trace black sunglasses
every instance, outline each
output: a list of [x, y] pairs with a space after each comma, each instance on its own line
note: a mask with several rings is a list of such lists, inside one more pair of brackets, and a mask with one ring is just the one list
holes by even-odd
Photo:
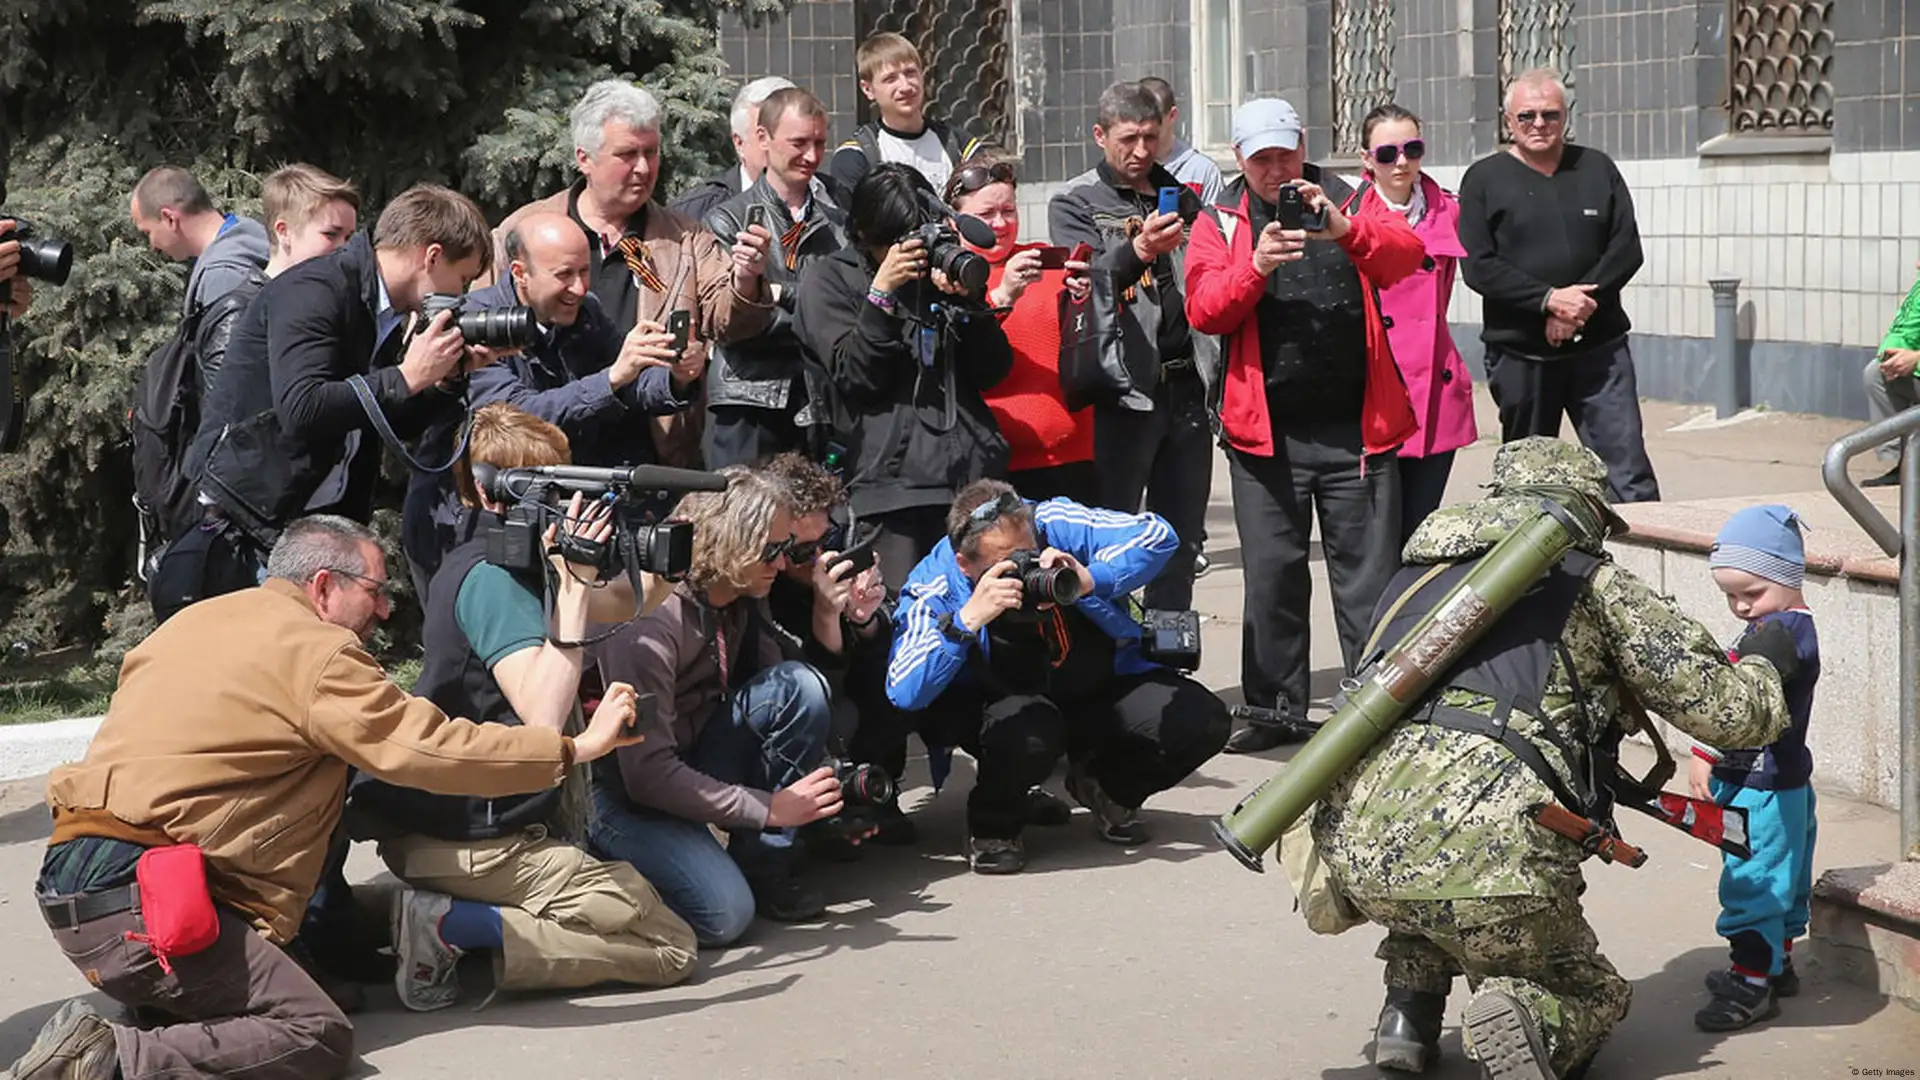
[[1562, 110], [1548, 110], [1540, 111], [1528, 110], [1517, 113], [1514, 117], [1518, 124], [1524, 126], [1533, 125], [1538, 121], [1541, 125], [1548, 126], [1560, 123], [1563, 119], [1565, 114]]
[[976, 192], [993, 183], [1016, 184], [1015, 168], [1009, 163], [1001, 162], [990, 165], [978, 164], [966, 166], [955, 172], [947, 184], [946, 201], [950, 204], [959, 197]]
[[1393, 165], [1403, 154], [1409, 162], [1423, 159], [1425, 150], [1424, 139], [1414, 138], [1398, 144], [1392, 143], [1383, 143], [1373, 148], [1371, 155], [1376, 163], [1387, 166]]
[[969, 536], [992, 528], [1002, 516], [1019, 510], [1024, 504], [1024, 500], [1015, 492], [1008, 491], [979, 505], [970, 512], [967, 520], [958, 533], [949, 538], [956, 548], [963, 544]]
[[771, 565], [785, 555], [790, 556], [795, 546], [795, 538], [790, 534], [787, 538], [766, 544], [760, 556], [760, 562]]

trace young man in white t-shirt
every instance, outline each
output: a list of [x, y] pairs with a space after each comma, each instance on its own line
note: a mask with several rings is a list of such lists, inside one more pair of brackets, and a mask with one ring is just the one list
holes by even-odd
[[919, 52], [911, 42], [897, 33], [881, 32], [861, 43], [856, 56], [862, 94], [879, 109], [879, 120], [861, 125], [852, 139], [839, 146], [829, 164], [827, 172], [849, 192], [875, 165], [891, 162], [909, 165], [924, 176], [936, 191], [943, 191], [952, 171], [967, 160], [978, 146], [978, 141], [946, 124], [925, 118], [924, 68]]

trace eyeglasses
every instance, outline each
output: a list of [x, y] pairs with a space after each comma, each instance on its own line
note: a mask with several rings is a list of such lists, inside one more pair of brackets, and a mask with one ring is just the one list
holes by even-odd
[[796, 542], [791, 534], [783, 540], [768, 543], [764, 546], [760, 556], [760, 562], [767, 564], [772, 564], [779, 560], [783, 555], [790, 556], [790, 561], [800, 561], [791, 559], [791, 555]]
[[396, 598], [396, 586], [390, 581], [376, 579], [366, 575], [339, 568], [325, 568], [331, 573], [349, 578], [365, 586], [371, 595], [391, 601]]
[[976, 192], [993, 183], [1016, 184], [1016, 173], [1011, 163], [1001, 162], [990, 165], [980, 164], [968, 165], [956, 171], [948, 182], [945, 200], [950, 204], [959, 197]]
[[1410, 161], [1418, 161], [1424, 157], [1424, 139], [1414, 138], [1401, 143], [1384, 143], [1372, 148], [1371, 155], [1376, 163], [1387, 166], [1393, 165], [1403, 156]]
[[1546, 110], [1542, 111], [1528, 110], [1515, 114], [1514, 119], [1520, 126], [1531, 126], [1537, 123], [1542, 126], [1550, 126], [1558, 124], [1564, 119], [1564, 112], [1560, 110]]

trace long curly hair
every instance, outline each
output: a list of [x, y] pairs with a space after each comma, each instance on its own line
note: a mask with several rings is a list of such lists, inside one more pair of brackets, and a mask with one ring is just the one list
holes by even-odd
[[686, 581], [696, 589], [705, 590], [719, 584], [740, 590], [750, 585], [749, 571], [757, 564], [770, 538], [770, 529], [781, 510], [792, 514], [791, 496], [786, 485], [776, 477], [741, 466], [729, 466], [716, 471], [730, 480], [726, 492], [695, 492], [685, 496], [672, 516], [692, 522], [695, 531], [691, 566]]

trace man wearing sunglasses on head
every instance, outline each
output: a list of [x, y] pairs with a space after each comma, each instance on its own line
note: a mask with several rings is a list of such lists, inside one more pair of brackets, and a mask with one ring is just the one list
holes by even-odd
[[1461, 180], [1459, 237], [1466, 251], [1463, 279], [1484, 300], [1482, 335], [1489, 389], [1500, 413], [1503, 443], [1539, 434], [1558, 438], [1563, 414], [1571, 418], [1578, 438], [1606, 463], [1614, 502], [1658, 501], [1659, 487], [1645, 447], [1622, 292], [1644, 263], [1631, 195], [1614, 163], [1597, 149], [1566, 143], [1567, 91], [1552, 71], [1534, 70], [1518, 76], [1508, 92], [1504, 114], [1514, 140], [1508, 149], [1473, 164]]
[[[741, 937], [756, 915], [777, 921], [809, 921], [826, 908], [823, 896], [796, 876], [796, 831], [841, 812], [841, 786], [824, 760], [830, 728], [830, 690], [819, 670], [803, 662], [785, 660], [766, 600], [795, 547], [793, 501], [787, 485], [772, 474], [729, 465], [727, 492], [695, 492], [682, 500], [674, 514], [695, 528], [691, 570], [663, 605], [594, 647], [593, 654], [606, 681], [635, 680], [645, 741], [595, 771], [590, 850], [599, 857], [628, 861], [657, 887], [669, 906], [691, 925], [701, 947], [722, 947]], [[731, 834], [725, 849], [713, 836], [715, 825]], [[820, 831], [843, 831], [833, 822]]]

